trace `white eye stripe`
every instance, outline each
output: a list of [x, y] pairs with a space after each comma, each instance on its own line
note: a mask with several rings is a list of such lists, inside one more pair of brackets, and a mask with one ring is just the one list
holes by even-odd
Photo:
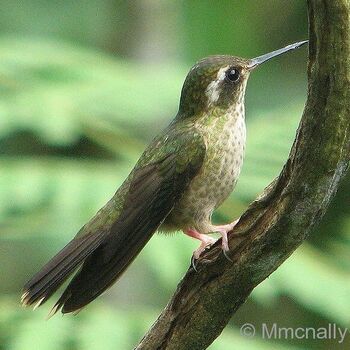
[[216, 102], [219, 98], [220, 92], [219, 86], [221, 82], [225, 79], [226, 74], [226, 70], [227, 70], [229, 66], [225, 66], [218, 71], [217, 75], [216, 80], [212, 81], [207, 87], [205, 92], [208, 98], [208, 101], [209, 105]]

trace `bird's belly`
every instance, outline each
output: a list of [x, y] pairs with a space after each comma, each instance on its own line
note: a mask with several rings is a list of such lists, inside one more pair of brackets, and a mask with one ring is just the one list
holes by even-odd
[[226, 199], [233, 190], [240, 173], [243, 161], [246, 133], [244, 119], [236, 121], [235, 125], [229, 126], [225, 128], [219, 138], [209, 140], [205, 159], [200, 172], [192, 181], [188, 189], [175, 207], [165, 223], [178, 229], [184, 229], [189, 227], [193, 227], [203, 233], [208, 231], [210, 225], [212, 212]]

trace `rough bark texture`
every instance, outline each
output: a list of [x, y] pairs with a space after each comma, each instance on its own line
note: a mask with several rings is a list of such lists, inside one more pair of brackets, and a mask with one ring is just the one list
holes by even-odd
[[280, 175], [248, 209], [242, 217], [230, 240], [230, 246], [232, 263], [224, 258], [218, 242], [201, 257], [198, 264], [198, 272], [190, 269], [179, 284], [175, 293], [159, 317], [137, 347], [138, 350], [173, 349], [180, 350], [189, 349], [194, 350], [207, 348], [219, 335], [237, 309], [242, 305], [254, 288], [280, 266], [305, 239], [310, 229], [319, 222], [348, 167], [350, 155], [350, 5], [348, 0], [308, 0], [309, 18], [309, 33], [310, 37], [308, 75], [308, 97], [306, 105], [289, 158]]

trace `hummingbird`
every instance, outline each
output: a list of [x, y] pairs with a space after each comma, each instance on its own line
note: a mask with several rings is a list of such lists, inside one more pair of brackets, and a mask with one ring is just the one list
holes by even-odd
[[190, 69], [182, 88], [178, 112], [172, 122], [148, 146], [125, 181], [103, 208], [99, 210], [91, 220], [81, 228], [74, 238], [37, 273], [24, 285], [21, 303], [25, 306], [32, 305], [36, 308], [48, 300], [71, 274], [76, 273], [52, 309], [51, 316], [60, 310], [64, 313], [77, 312], [91, 302], [115, 283], [140, 252], [155, 232], [182, 231], [187, 235], [200, 241], [200, 246], [193, 252], [193, 260], [198, 259], [202, 252], [216, 241], [209, 233], [220, 233], [222, 240], [222, 250], [227, 257], [229, 250], [227, 233], [233, 230], [238, 220], [228, 224], [214, 225], [211, 221], [212, 214], [232, 192], [236, 184], [242, 167], [246, 140], [245, 111], [244, 100], [247, 82], [251, 72], [258, 66], [274, 57], [304, 45], [308, 41], [301, 41], [252, 59], [248, 59], [227, 55], [210, 56], [199, 61]]

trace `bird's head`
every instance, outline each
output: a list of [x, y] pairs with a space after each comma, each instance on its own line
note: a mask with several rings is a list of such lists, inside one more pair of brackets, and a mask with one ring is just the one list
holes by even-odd
[[246, 59], [238, 57], [226, 55], [210, 56], [201, 60], [194, 65], [189, 72], [186, 78], [182, 89], [178, 116], [185, 118], [195, 115], [199, 115], [203, 112], [208, 111], [212, 108], [217, 108], [226, 110], [233, 106], [243, 104], [246, 85], [248, 79], [251, 71], [264, 62], [274, 57], [299, 47], [308, 41], [304, 41], [287, 46], [283, 48], [252, 59]]

